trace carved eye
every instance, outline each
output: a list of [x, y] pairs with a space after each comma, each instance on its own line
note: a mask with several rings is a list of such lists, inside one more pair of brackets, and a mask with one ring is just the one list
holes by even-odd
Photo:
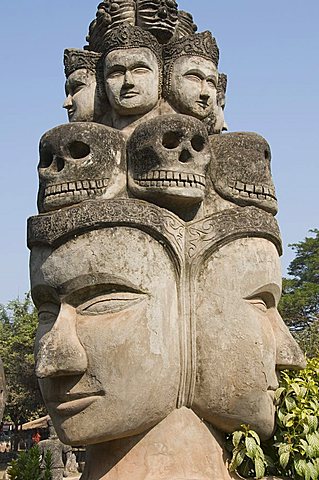
[[200, 152], [204, 149], [205, 145], [205, 138], [200, 135], [196, 135], [192, 138], [191, 143], [193, 148], [196, 152]]
[[175, 8], [176, 7], [176, 3], [175, 0], [167, 0], [166, 2], [167, 6], [171, 8]]
[[84, 158], [90, 154], [90, 146], [83, 142], [79, 141], [72, 141], [68, 146], [69, 151], [72, 158], [75, 159], [80, 159]]
[[163, 136], [162, 144], [165, 148], [169, 149], [173, 149], [177, 148], [180, 144], [181, 140], [180, 134], [177, 132], [166, 132]]
[[50, 148], [48, 147], [42, 147], [40, 151], [40, 157], [39, 168], [47, 168], [52, 164], [53, 160], [53, 154]]

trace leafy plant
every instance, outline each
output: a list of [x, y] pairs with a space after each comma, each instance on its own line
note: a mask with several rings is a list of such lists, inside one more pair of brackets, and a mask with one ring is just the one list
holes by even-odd
[[16, 460], [13, 460], [9, 466], [8, 473], [11, 480], [51, 480], [52, 478], [51, 472], [52, 460], [52, 455], [50, 451], [47, 451], [44, 457], [44, 468], [41, 468], [41, 458], [40, 451], [38, 446], [33, 446], [29, 451], [25, 452], [21, 452], [18, 456]]
[[233, 472], [239, 470], [243, 476], [254, 476], [259, 479], [264, 476], [267, 464], [264, 453], [260, 445], [261, 443], [258, 434], [247, 425], [242, 425], [242, 430], [234, 432], [232, 436], [233, 454], [231, 462], [228, 469]]
[[280, 385], [274, 396], [277, 403], [276, 426], [275, 432], [272, 438], [266, 442], [261, 443], [257, 434], [246, 426], [242, 426], [242, 430], [234, 432], [232, 436], [232, 459], [230, 465], [231, 470], [237, 470], [240, 475], [260, 478], [266, 474], [289, 477], [299, 480], [319, 480], [319, 357], [308, 360], [307, 368], [299, 372], [293, 371], [282, 371]]

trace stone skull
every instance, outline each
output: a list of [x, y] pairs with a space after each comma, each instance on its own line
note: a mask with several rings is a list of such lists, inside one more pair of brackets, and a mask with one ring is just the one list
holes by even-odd
[[263, 137], [255, 133], [249, 132], [234, 132], [221, 135], [211, 135], [210, 141], [214, 154], [214, 160], [210, 166], [210, 176], [216, 190], [220, 196], [234, 203], [242, 206], [253, 205], [271, 213], [275, 215], [278, 210], [276, 195], [271, 173], [271, 151], [268, 143]]
[[125, 188], [126, 180], [125, 151], [125, 140], [121, 133], [109, 127], [95, 123], [83, 122], [63, 125], [54, 128], [44, 134], [40, 141], [40, 160], [38, 168], [39, 176], [38, 208], [40, 213], [58, 209], [67, 206], [78, 203], [84, 200], [95, 198], [114, 198]]
[[152, 120], [139, 126], [132, 135], [127, 145], [128, 167], [128, 185], [130, 190], [136, 197], [148, 200], [173, 211], [201, 203], [205, 194], [205, 180], [206, 170], [211, 157], [211, 151], [206, 128], [202, 122], [190, 116], [176, 114], [163, 116]]

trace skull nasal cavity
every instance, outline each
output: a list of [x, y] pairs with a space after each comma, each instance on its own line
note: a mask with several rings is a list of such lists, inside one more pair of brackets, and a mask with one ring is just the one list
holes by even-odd
[[180, 155], [179, 160], [182, 163], [186, 163], [192, 159], [192, 155], [191, 154], [188, 150], [184, 149], [183, 149]]
[[180, 144], [180, 134], [177, 132], [166, 132], [163, 136], [162, 144], [165, 148], [169, 149], [173, 149], [177, 148]]
[[191, 141], [192, 146], [195, 151], [199, 152], [203, 150], [205, 145], [205, 138], [199, 135], [195, 135]]
[[70, 154], [73, 159], [81, 159], [89, 155], [90, 153], [90, 146], [80, 141], [74, 141], [68, 145], [69, 150]]

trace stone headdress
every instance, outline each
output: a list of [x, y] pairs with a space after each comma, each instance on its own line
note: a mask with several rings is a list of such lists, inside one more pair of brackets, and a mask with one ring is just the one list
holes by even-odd
[[209, 31], [186, 36], [179, 39], [168, 44], [163, 47], [164, 71], [164, 96], [166, 96], [170, 90], [171, 76], [174, 63], [180, 56], [198, 56], [212, 61], [217, 68], [219, 60], [219, 50], [215, 39]]
[[95, 52], [87, 51], [80, 49], [65, 49], [64, 54], [64, 68], [66, 79], [75, 71], [81, 69], [85, 69], [91, 71], [95, 73], [97, 65], [101, 55]]
[[227, 75], [223, 73], [220, 73], [218, 79], [217, 93], [218, 97], [223, 97], [226, 95], [227, 85]]

